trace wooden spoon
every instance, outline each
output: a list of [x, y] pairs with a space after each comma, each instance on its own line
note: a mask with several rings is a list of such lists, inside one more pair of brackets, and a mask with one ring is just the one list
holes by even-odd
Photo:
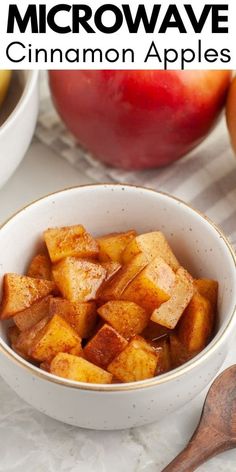
[[162, 472], [192, 472], [210, 458], [218, 454], [231, 449], [236, 448], [236, 365], [227, 369], [215, 380], [210, 389], [206, 398], [199, 424], [188, 445]]

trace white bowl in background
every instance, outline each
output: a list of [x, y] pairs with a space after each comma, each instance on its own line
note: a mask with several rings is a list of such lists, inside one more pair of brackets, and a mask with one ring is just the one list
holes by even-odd
[[35, 202], [13, 216], [0, 230], [1, 263], [0, 268], [0, 279], [7, 272], [24, 273], [31, 258], [42, 244], [42, 232], [48, 227], [81, 223], [95, 236], [110, 232], [123, 231], [133, 228], [141, 233], [159, 229], [164, 232], [179, 260], [196, 277], [208, 277], [219, 280], [218, 329], [213, 340], [199, 355], [184, 365], [170, 372], [148, 380], [123, 384], [99, 385], [76, 382], [58, 377], [43, 371], [23, 359], [10, 348], [7, 341], [5, 323], [0, 324], [0, 373], [7, 383], [27, 402], [42, 412], [63, 422], [86, 428], [99, 429], [120, 429], [138, 426], [158, 420], [184, 405], [198, 394], [210, 382], [220, 369], [230, 347], [231, 337], [236, 325], [235, 305], [236, 301], [236, 275], [235, 256], [228, 242], [219, 230], [207, 219], [184, 203], [170, 196], [140, 187], [104, 184], [73, 188], [53, 194]]
[[14, 71], [11, 84], [7, 98], [0, 111], [0, 187], [3, 186], [14, 172], [24, 156], [31, 142], [35, 128], [38, 114], [39, 99], [38, 84], [38, 71], [30, 70], [26, 71]]

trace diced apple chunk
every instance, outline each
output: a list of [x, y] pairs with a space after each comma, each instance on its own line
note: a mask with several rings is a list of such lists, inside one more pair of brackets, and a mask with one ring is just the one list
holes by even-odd
[[99, 293], [99, 298], [106, 301], [117, 299], [120, 299], [124, 291], [130, 282], [147, 266], [148, 262], [147, 257], [143, 254], [139, 254], [131, 260], [128, 264], [123, 266], [108, 282], [106, 282]]
[[210, 302], [199, 294], [195, 294], [192, 299], [190, 303], [186, 309], [180, 321], [178, 328], [178, 335], [180, 340], [185, 346], [190, 353], [202, 350], [206, 345], [212, 333], [214, 324], [214, 315]]
[[60, 298], [52, 298], [50, 304], [50, 315], [52, 316], [55, 314], [62, 316], [75, 330], [81, 338], [88, 338], [92, 333], [95, 326], [97, 317], [96, 306], [96, 302], [81, 302], [73, 303], [67, 300]]
[[128, 345], [109, 365], [107, 369], [117, 379], [123, 382], [130, 382], [142, 380], [146, 379], [151, 378], [155, 375], [158, 360], [155, 351], [143, 338], [137, 336], [132, 339]]
[[51, 260], [54, 263], [59, 261], [64, 258], [68, 257], [72, 257], [89, 258], [97, 257], [99, 249], [96, 241], [85, 229], [82, 225], [75, 225], [71, 226], [56, 228], [50, 228], [44, 232], [44, 237]]
[[54, 297], [50, 299], [49, 310], [50, 317], [53, 317], [54, 315], [58, 315], [65, 319], [68, 323], [72, 325], [73, 322], [74, 324], [75, 311], [73, 303], [65, 299], [58, 297]]
[[106, 278], [105, 280], [106, 282], [112, 278], [118, 271], [122, 267], [120, 263], [114, 261], [110, 261], [108, 262], [101, 262], [102, 267], [104, 267], [106, 271]]
[[52, 359], [58, 352], [67, 352], [74, 347], [77, 346], [80, 341], [79, 337], [75, 331], [63, 318], [58, 315], [54, 315], [53, 317], [43, 329], [35, 338], [33, 342], [30, 354], [32, 358], [38, 361], [44, 361]]
[[26, 330], [21, 332], [19, 336], [13, 346], [14, 350], [24, 357], [28, 359], [32, 358], [31, 357], [31, 349], [34, 341], [36, 337], [44, 328], [48, 323], [50, 318], [47, 316], [32, 327]]
[[218, 290], [218, 282], [214, 280], [208, 279], [198, 279], [194, 280], [194, 285], [200, 295], [201, 295], [208, 300], [211, 304], [213, 312], [215, 312], [217, 308]]
[[49, 307], [51, 296], [48, 296], [36, 302], [28, 308], [16, 314], [13, 319], [16, 325], [19, 329], [21, 331], [25, 331], [25, 330], [30, 328], [36, 324], [42, 319], [46, 317], [49, 313]]
[[95, 327], [97, 319], [97, 314], [96, 303], [94, 302], [83, 302], [85, 303], [78, 302], [74, 303], [74, 304], [76, 315], [76, 322], [74, 326], [80, 337], [85, 339], [91, 336]]
[[48, 256], [44, 254], [37, 254], [32, 260], [30, 264], [27, 272], [27, 276], [40, 279], [51, 280], [51, 262]]
[[171, 249], [163, 233], [159, 231], [142, 234], [137, 236], [128, 244], [123, 253], [122, 256], [123, 263], [128, 263], [133, 257], [141, 252], [145, 254], [150, 261], [157, 257], [161, 257], [175, 272], [180, 266], [179, 263]]
[[125, 338], [128, 339], [133, 336], [141, 333], [147, 325], [149, 320], [150, 316], [143, 308], [132, 302], [119, 300], [114, 300], [108, 302], [99, 308], [98, 311], [99, 315]]
[[167, 265], [163, 259], [157, 257], [149, 263], [141, 273], [137, 275], [124, 291], [121, 297], [124, 300], [132, 301], [143, 307], [146, 311], [150, 313], [170, 298], [175, 278], [175, 274], [171, 268]]
[[94, 300], [96, 299], [98, 289], [102, 284], [106, 277], [106, 271], [100, 264], [83, 259], [79, 259], [74, 257], [67, 257], [58, 263], [53, 269], [53, 277], [63, 296], [70, 301], [74, 303], [77, 302], [84, 302]]
[[88, 343], [85, 347], [84, 350], [85, 357], [91, 362], [101, 367], [106, 368], [112, 361], [128, 344], [126, 340], [114, 329], [110, 325], [104, 324], [103, 326], [97, 333]]
[[83, 349], [82, 347], [81, 340], [77, 345], [69, 350], [68, 353], [73, 355], [75, 356], [84, 357]]
[[170, 329], [174, 329], [175, 328], [185, 309], [189, 303], [194, 293], [193, 280], [190, 274], [186, 270], [181, 267], [177, 270], [176, 275], [175, 284], [174, 284], [170, 299], [164, 303], [152, 313], [151, 320], [157, 323]]
[[51, 362], [51, 373], [58, 376], [72, 380], [80, 382], [84, 382], [100, 384], [110, 384], [112, 380], [112, 375], [99, 367], [93, 364], [82, 358], [68, 354], [63, 353], [59, 353]]
[[121, 257], [122, 253], [127, 245], [135, 237], [136, 233], [133, 229], [129, 231], [124, 233], [112, 233], [101, 237], [97, 239], [99, 246], [99, 258], [100, 262], [112, 261], [121, 263]]
[[54, 291], [56, 287], [54, 282], [40, 279], [33, 278], [12, 273], [4, 275], [3, 286], [3, 294], [1, 314], [1, 319], [6, 319], [14, 316], [15, 314], [24, 310], [42, 298], [45, 297]]

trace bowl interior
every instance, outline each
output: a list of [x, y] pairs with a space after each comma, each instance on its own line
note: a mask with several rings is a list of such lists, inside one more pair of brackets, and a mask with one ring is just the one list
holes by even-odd
[[11, 82], [7, 96], [1, 108], [0, 113], [0, 127], [5, 123], [12, 113], [16, 107], [20, 100], [23, 94], [25, 87], [30, 76], [30, 71], [26, 71], [22, 70], [23, 71], [14, 71], [13, 73]]
[[[31, 258], [42, 245], [42, 232], [48, 227], [81, 223], [95, 236], [110, 232], [123, 231], [133, 228], [140, 233], [159, 229], [164, 232], [181, 263], [196, 277], [212, 278], [219, 281], [218, 331], [217, 336], [224, 330], [235, 309], [236, 291], [236, 276], [234, 256], [221, 234], [206, 219], [183, 203], [169, 196], [145, 189], [118, 185], [97, 185], [82, 187], [66, 190], [40, 200], [22, 211], [12, 218], [0, 231], [0, 245], [2, 249], [0, 265], [0, 284], [4, 273], [11, 272], [24, 273]], [[0, 331], [1, 340], [5, 346], [6, 338], [6, 324], [0, 324]]]

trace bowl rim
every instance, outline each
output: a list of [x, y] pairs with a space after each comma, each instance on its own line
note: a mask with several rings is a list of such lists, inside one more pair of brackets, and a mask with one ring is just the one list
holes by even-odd
[[[213, 354], [224, 341], [231, 326], [236, 319], [236, 301], [227, 323], [219, 336], [215, 335], [211, 342], [196, 356], [181, 366], [161, 375], [145, 380], [127, 383], [107, 384], [95, 384], [75, 381], [63, 378], [47, 372], [32, 364], [13, 351], [3, 340], [0, 335], [0, 354], [4, 355], [11, 361], [30, 372], [33, 375], [45, 381], [48, 381], [61, 386], [75, 389], [100, 392], [120, 392], [140, 390], [157, 386], [175, 380], [179, 381], [182, 376], [201, 364], [209, 357]], [[31, 202], [16, 212], [3, 223], [0, 226], [0, 231], [19, 214], [38, 203], [56, 195], [76, 190], [88, 188], [121, 188], [134, 189], [145, 191], [166, 197], [173, 200], [187, 208], [205, 220], [218, 234], [226, 246], [232, 259], [235, 269], [236, 267], [236, 254], [230, 242], [220, 228], [208, 217], [200, 211], [195, 209], [190, 205], [177, 197], [165, 192], [142, 186], [131, 184], [112, 183], [100, 183], [86, 184], [66, 188], [50, 193]]]
[[4, 123], [1, 125], [0, 130], [0, 138], [7, 131], [10, 126], [14, 126], [15, 121], [16, 121], [21, 113], [22, 109], [27, 105], [28, 100], [33, 92], [38, 81], [39, 74], [39, 70], [22, 70], [19, 72], [28, 72], [28, 75], [23, 89], [22, 94], [16, 105]]

